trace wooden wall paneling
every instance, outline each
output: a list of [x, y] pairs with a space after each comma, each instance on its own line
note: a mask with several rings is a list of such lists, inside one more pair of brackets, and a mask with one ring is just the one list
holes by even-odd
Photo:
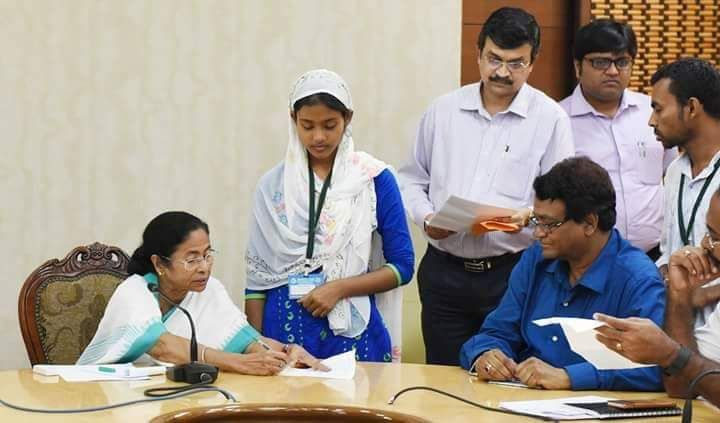
[[716, 42], [720, 34], [720, 7], [717, 0], [591, 0], [590, 14], [593, 19], [602, 18], [610, 18], [629, 23], [635, 31], [638, 41], [638, 52], [631, 77], [630, 88], [648, 93], [651, 91], [650, 78], [659, 66], [685, 56], [696, 56], [720, 66], [720, 50]]

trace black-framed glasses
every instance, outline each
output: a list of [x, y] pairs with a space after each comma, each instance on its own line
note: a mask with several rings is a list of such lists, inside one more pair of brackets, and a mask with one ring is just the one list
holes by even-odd
[[557, 229], [569, 220], [568, 217], [562, 220], [549, 223], [541, 222], [536, 215], [532, 214], [529, 218], [529, 224], [532, 225], [533, 229], [541, 229], [544, 233], [549, 234], [553, 233]]
[[632, 65], [633, 59], [629, 57], [622, 57], [614, 59], [604, 57], [596, 58], [587, 58], [583, 58], [589, 61], [592, 67], [597, 70], [602, 70], [604, 71], [610, 68], [611, 64], [615, 65], [616, 69], [621, 70], [626, 70]]
[[204, 256], [188, 258], [189, 259], [176, 260], [163, 256], [159, 256], [170, 262], [175, 261], [183, 263], [184, 269], [187, 271], [194, 271], [198, 269], [204, 262], [209, 266], [213, 264], [215, 256], [217, 253], [217, 251], [211, 248]]
[[530, 65], [530, 63], [527, 63], [521, 60], [504, 61], [504, 60], [486, 55], [485, 54], [485, 59], [489, 66], [493, 71], [498, 69], [504, 65], [508, 70], [510, 72], [518, 72], [527, 69]]

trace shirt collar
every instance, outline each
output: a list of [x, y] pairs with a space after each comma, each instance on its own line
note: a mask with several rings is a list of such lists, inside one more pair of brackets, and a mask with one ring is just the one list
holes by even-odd
[[707, 178], [713, 170], [714, 166], [720, 159], [720, 151], [718, 151], [713, 157], [706, 167], [694, 178], [692, 176], [692, 166], [688, 154], [682, 154], [678, 159], [679, 163], [680, 171], [683, 174], [692, 181], [697, 180], [701, 180]]
[[[580, 116], [588, 114], [607, 118], [607, 116], [597, 111], [586, 99], [582, 92], [581, 85], [578, 84], [571, 95], [570, 104], [570, 116]], [[640, 104], [638, 96], [633, 92], [627, 89], [624, 89], [619, 107], [616, 116], [623, 112], [626, 109], [630, 107], [636, 107]]]
[[[461, 110], [477, 111], [482, 115], [490, 116], [482, 104], [480, 93], [481, 82], [465, 86], [461, 92], [460, 107]], [[527, 83], [524, 83], [516, 95], [506, 111], [500, 113], [510, 112], [526, 119], [529, 110], [531, 93], [530, 88]]]
[[[578, 284], [596, 292], [601, 295], [604, 292], [612, 265], [615, 261], [620, 244], [620, 237], [616, 229], [613, 229], [607, 242], [598, 256], [578, 282]], [[567, 280], [567, 262], [559, 260], [553, 260], [546, 268], [547, 272], [556, 274], [561, 272]], [[564, 266], [560, 267], [561, 263]]]

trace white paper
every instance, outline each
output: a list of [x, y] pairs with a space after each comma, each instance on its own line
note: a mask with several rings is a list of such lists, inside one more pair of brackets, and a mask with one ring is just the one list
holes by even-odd
[[615, 398], [595, 396], [581, 396], [579, 397], [570, 397], [547, 400], [513, 401], [500, 402], [499, 406], [504, 409], [546, 417], [552, 419], [563, 420], [592, 419], [599, 417], [599, 413], [586, 409], [567, 405], [567, 403], [595, 403], [606, 402]]
[[570, 346], [573, 351], [581, 356], [599, 370], [613, 370], [628, 369], [653, 366], [652, 365], [636, 363], [619, 354], [615, 351], [608, 348], [596, 339], [596, 332], [594, 329], [604, 325], [604, 323], [592, 319], [552, 317], [550, 318], [540, 319], [533, 322], [539, 326], [545, 326], [551, 324], [558, 324], [561, 326]]
[[439, 211], [434, 214], [428, 225], [457, 232], [471, 232], [472, 227], [475, 222], [495, 219], [501, 217], [509, 217], [517, 212], [512, 209], [504, 208], [478, 203], [455, 196], [450, 196], [446, 202]]
[[517, 388], [521, 388], [530, 389], [530, 387], [522, 382], [513, 380], [509, 381], [504, 381], [488, 380], [487, 383], [490, 384], [504, 386], [512, 387]]
[[311, 369], [301, 369], [289, 367], [285, 368], [278, 374], [282, 376], [296, 376], [322, 378], [335, 379], [352, 379], [355, 373], [356, 367], [355, 351], [351, 350], [328, 358], [321, 362], [332, 370], [327, 372]]
[[[32, 368], [34, 373], [46, 376], [59, 376], [67, 382], [111, 381], [124, 380], [143, 380], [150, 379], [150, 375], [164, 374], [165, 370], [165, 366], [139, 367], [133, 366], [131, 362], [124, 364], [84, 365], [36, 365]], [[100, 369], [111, 369], [114, 371], [101, 371]]]

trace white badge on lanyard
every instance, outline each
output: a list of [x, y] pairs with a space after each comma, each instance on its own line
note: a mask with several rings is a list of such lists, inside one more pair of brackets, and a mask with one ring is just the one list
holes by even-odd
[[309, 293], [315, 288], [321, 285], [325, 282], [325, 275], [321, 272], [313, 273], [308, 274], [302, 273], [293, 274], [289, 275], [288, 283], [289, 289], [289, 299], [298, 299]]

